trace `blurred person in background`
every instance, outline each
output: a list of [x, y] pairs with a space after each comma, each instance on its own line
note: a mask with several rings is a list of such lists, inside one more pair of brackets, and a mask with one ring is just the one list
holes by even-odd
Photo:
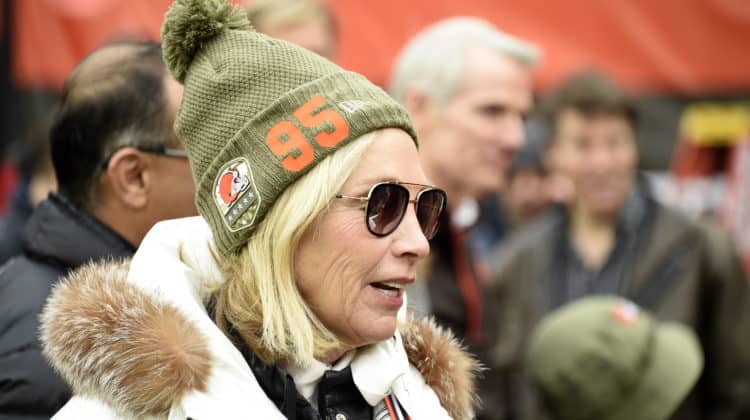
[[4, 264], [8, 259], [21, 253], [22, 245], [23, 227], [37, 204], [46, 198], [49, 192], [56, 190], [56, 181], [49, 151], [48, 135], [50, 122], [48, 118], [33, 129], [25, 141], [19, 141], [14, 144], [9, 151], [10, 161], [14, 162], [19, 171], [20, 177], [15, 188], [7, 213], [0, 218], [0, 265]]
[[595, 73], [586, 73], [570, 79], [555, 93], [551, 115], [553, 138], [548, 152], [550, 165], [573, 184], [575, 193], [569, 204], [554, 211], [510, 237], [495, 251], [491, 268], [495, 300], [500, 310], [501, 338], [493, 354], [496, 369], [503, 371], [514, 399], [521, 401], [519, 418], [531, 418], [535, 404], [525, 390], [523, 358], [529, 333], [540, 317], [570, 301], [593, 294], [611, 294], [626, 297], [663, 320], [681, 322], [692, 328], [700, 339], [706, 361], [706, 369], [696, 388], [679, 409], [674, 419], [750, 419], [750, 308], [748, 283], [733, 244], [716, 226], [696, 221], [655, 201], [646, 184], [635, 174], [638, 160], [634, 130], [636, 114], [629, 100], [607, 79]]
[[545, 413], [538, 419], [551, 420], [667, 420], [694, 386], [703, 368], [703, 355], [697, 337], [689, 328], [677, 323], [661, 323], [629, 301], [614, 296], [593, 296], [574, 301], [552, 312], [542, 320], [532, 333], [527, 358], [532, 381], [542, 398]]
[[334, 59], [336, 48], [336, 28], [334, 19], [324, 0], [249, 0], [245, 5], [245, 9], [250, 20], [258, 32], [299, 45], [328, 59]]
[[510, 223], [512, 227], [520, 227], [532, 221], [542, 213], [551, 202], [548, 182], [548, 174], [543, 161], [542, 151], [540, 150], [543, 146], [530, 142], [516, 154], [512, 162], [508, 176], [508, 185], [501, 196], [502, 201], [508, 213]]
[[[487, 22], [477, 18], [454, 18], [435, 23], [411, 39], [396, 58], [389, 92], [409, 110], [420, 138], [420, 158], [428, 179], [448, 192], [448, 206], [441, 228], [431, 244], [432, 252], [410, 295], [417, 313], [432, 314], [440, 324], [453, 330], [484, 363], [497, 334], [493, 304], [485, 290], [487, 283], [475, 263], [466, 238], [467, 231], [477, 220], [478, 199], [503, 188], [512, 157], [524, 142], [524, 118], [532, 103], [531, 73], [541, 55], [535, 46], [500, 31]], [[499, 396], [502, 386], [491, 372], [486, 372], [479, 384], [479, 393], [485, 408], [476, 414], [479, 419], [505, 418], [506, 402]]]
[[550, 205], [557, 203], [561, 194], [556, 190], [557, 186], [546, 167], [545, 158], [546, 140], [546, 131], [535, 128], [540, 124], [527, 123], [525, 143], [512, 159], [507, 175], [507, 186], [500, 193], [492, 194], [483, 199], [480, 204], [481, 214], [475, 227], [471, 229], [469, 239], [477, 257], [486, 260], [502, 238], [514, 230], [534, 220], [546, 211]]
[[36, 207], [25, 228], [22, 254], [6, 263], [0, 271], [0, 419], [49, 419], [70, 397], [70, 391], [41, 355], [38, 339], [38, 316], [52, 286], [71, 270], [89, 261], [131, 256], [152, 225], [161, 220], [198, 214], [193, 201], [195, 191], [188, 162], [172, 126], [183, 88], [167, 74], [158, 43], [123, 42], [102, 47], [85, 58], [73, 71], [65, 83], [61, 105], [55, 116], [50, 133], [50, 150], [59, 189]]

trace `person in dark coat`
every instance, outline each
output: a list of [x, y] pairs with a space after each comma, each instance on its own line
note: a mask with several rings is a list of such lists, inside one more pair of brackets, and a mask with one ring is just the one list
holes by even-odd
[[9, 260], [0, 270], [0, 419], [47, 419], [64, 405], [71, 395], [68, 388], [42, 357], [38, 337], [38, 316], [51, 289], [60, 278], [88, 261], [131, 256], [147, 231], [156, 221], [196, 214], [193, 184], [189, 166], [172, 126], [182, 93], [181, 86], [169, 77], [161, 57], [161, 48], [157, 43], [123, 42], [103, 47], [89, 55], [75, 68], [65, 84], [62, 101], [50, 132], [51, 154], [60, 189], [40, 203], [25, 226], [22, 255]]
[[585, 73], [566, 82], [555, 95], [552, 108], [553, 138], [548, 153], [553, 169], [569, 179], [576, 191], [569, 204], [557, 208], [511, 237], [495, 251], [492, 259], [493, 295], [498, 306], [501, 337], [493, 353], [493, 365], [506, 378], [507, 390], [519, 404], [519, 419], [534, 419], [535, 398], [526, 390], [524, 357], [530, 332], [541, 317], [571, 301], [590, 295], [605, 294], [625, 297], [663, 321], [678, 322], [690, 327], [698, 337], [705, 356], [705, 368], [697, 384], [674, 413], [673, 420], [737, 420], [750, 418], [750, 288], [734, 243], [715, 225], [703, 220], [695, 220], [656, 201], [643, 178], [637, 175], [637, 152], [634, 131], [636, 114], [627, 97], [602, 75]]

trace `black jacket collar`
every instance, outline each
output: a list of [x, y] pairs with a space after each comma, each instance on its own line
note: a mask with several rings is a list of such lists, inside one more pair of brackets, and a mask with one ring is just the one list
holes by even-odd
[[77, 208], [62, 195], [51, 192], [47, 199], [40, 203], [35, 209], [24, 230], [23, 246], [24, 252], [34, 257], [59, 266], [64, 269], [68, 269], [79, 266], [91, 260], [115, 257], [130, 257], [135, 251], [135, 247], [108, 227], [97, 220], [87, 213]]

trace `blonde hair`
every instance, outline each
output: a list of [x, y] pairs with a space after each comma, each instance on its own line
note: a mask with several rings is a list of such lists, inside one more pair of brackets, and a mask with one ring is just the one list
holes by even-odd
[[269, 30], [267, 28], [277, 28], [300, 25], [314, 18], [319, 17], [329, 21], [329, 17], [323, 4], [318, 0], [253, 0], [245, 5], [245, 9], [251, 24], [261, 31]]
[[342, 346], [339, 339], [318, 319], [303, 299], [296, 285], [294, 269], [294, 257], [302, 236], [324, 211], [349, 177], [367, 148], [377, 137], [378, 131], [363, 135], [321, 161], [307, 174], [299, 179], [282, 193], [245, 246], [236, 254], [225, 259], [222, 264], [222, 272], [225, 280], [216, 292], [216, 323], [229, 336], [229, 328], [234, 328], [261, 360], [268, 364], [289, 363], [305, 366], [317, 356], [321, 356]]

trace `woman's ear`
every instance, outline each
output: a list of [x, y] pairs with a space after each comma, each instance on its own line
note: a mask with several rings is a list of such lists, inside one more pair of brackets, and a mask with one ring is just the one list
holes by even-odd
[[106, 175], [108, 179], [108, 183], [113, 196], [128, 208], [137, 209], [145, 208], [148, 203], [148, 190], [150, 183], [148, 170], [150, 162], [147, 155], [132, 147], [126, 147], [120, 149], [112, 155], [106, 170]]

